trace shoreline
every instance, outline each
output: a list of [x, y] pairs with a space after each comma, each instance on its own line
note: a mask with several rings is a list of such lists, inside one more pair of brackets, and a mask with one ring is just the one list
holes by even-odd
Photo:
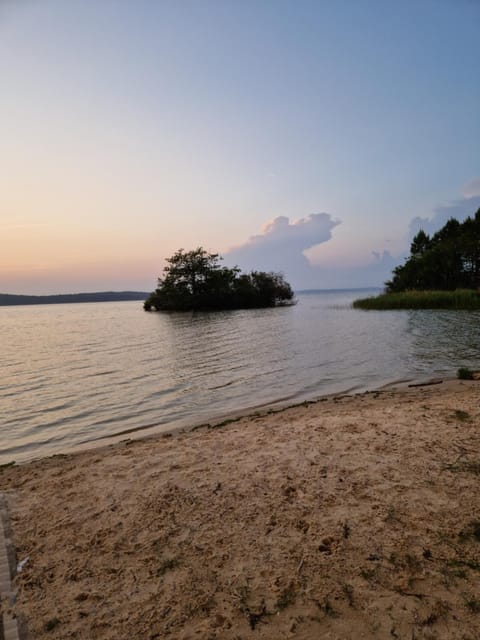
[[474, 640], [480, 633], [480, 567], [478, 563], [480, 516], [478, 477], [480, 470], [480, 382], [451, 380], [439, 384], [336, 395], [204, 426], [115, 443], [1, 468], [0, 485], [8, 505], [16, 562], [28, 560], [13, 582], [18, 594], [14, 607], [3, 602], [3, 611], [17, 616], [35, 638], [94, 638], [108, 640], [133, 638], [209, 638], [221, 640], [291, 638], [409, 638]]
[[427, 386], [432, 384], [432, 380], [447, 383], [457, 379], [452, 376], [446, 377], [408, 378], [387, 382], [371, 389], [357, 386], [291, 402], [294, 399], [282, 399], [223, 413], [208, 420], [197, 423], [193, 422], [167, 427], [163, 430], [158, 430], [162, 423], [131, 428], [109, 435], [105, 435], [91, 438], [73, 445], [67, 445], [57, 452], [48, 451], [16, 460], [14, 452], [8, 460], [8, 449], [0, 453], [0, 458], [6, 458], [6, 462], [0, 463], [0, 469], [13, 465], [22, 466], [33, 462], [58, 456], [73, 455], [113, 446], [128, 441], [134, 441], [161, 437], [167, 434], [187, 433], [203, 428], [213, 428], [246, 418], [262, 416], [310, 404], [320, 403], [338, 397], [352, 397], [392, 390], [400, 391], [410, 386]]

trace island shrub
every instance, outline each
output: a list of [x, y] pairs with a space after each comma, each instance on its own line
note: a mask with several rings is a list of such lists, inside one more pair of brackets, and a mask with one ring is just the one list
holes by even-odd
[[167, 264], [163, 271], [163, 277], [159, 278], [157, 289], [149, 295], [144, 304], [145, 310], [168, 311], [216, 310], [271, 307], [278, 305], [293, 304], [294, 296], [292, 289], [281, 273], [254, 271], [247, 274], [241, 273], [238, 267], [229, 268], [219, 264], [222, 259], [218, 254], [211, 254], [200, 247], [191, 251], [178, 250], [173, 256], [167, 259]]
[[458, 379], [469, 380], [473, 380], [475, 376], [474, 377], [474, 373], [470, 368], [466, 367], [460, 367], [457, 371], [457, 377]]

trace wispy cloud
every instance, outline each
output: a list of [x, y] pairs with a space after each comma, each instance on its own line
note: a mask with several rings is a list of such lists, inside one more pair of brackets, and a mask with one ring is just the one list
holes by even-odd
[[22, 223], [8, 223], [0, 225], [0, 230], [5, 231], [15, 230], [22, 229], [26, 229], [44, 227], [49, 226], [45, 223], [32, 223], [28, 222]]
[[[480, 192], [477, 195], [473, 195], [459, 199], [435, 208], [431, 217], [416, 217], [411, 220], [409, 227], [409, 234], [411, 238], [421, 229], [430, 234], [437, 232], [452, 217], [462, 222], [467, 216], [472, 215], [480, 208]], [[473, 185], [473, 180], [469, 185]], [[478, 179], [479, 184], [480, 186], [480, 179]], [[466, 192], [464, 187], [464, 194]]]
[[465, 198], [471, 198], [476, 196], [480, 196], [480, 176], [467, 182], [462, 189], [462, 193]]

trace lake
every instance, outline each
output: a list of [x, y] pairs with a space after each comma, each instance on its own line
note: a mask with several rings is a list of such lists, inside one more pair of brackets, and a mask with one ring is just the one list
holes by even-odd
[[124, 438], [145, 435], [217, 420], [230, 414], [275, 405], [287, 405], [333, 393], [367, 391], [400, 381], [425, 379], [431, 376], [454, 376], [458, 366], [478, 366], [480, 311], [364, 311], [351, 309], [351, 302], [360, 295], [358, 291], [334, 291], [299, 294], [297, 306], [268, 309], [208, 313], [164, 314], [144, 312], [140, 302], [76, 304], [0, 307], [1, 382], [0, 387], [0, 464], [13, 460], [18, 462]]

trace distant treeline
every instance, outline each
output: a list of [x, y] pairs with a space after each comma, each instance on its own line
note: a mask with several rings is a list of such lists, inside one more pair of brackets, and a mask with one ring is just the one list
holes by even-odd
[[45, 295], [42, 296], [26, 295], [0, 294], [0, 306], [24, 305], [47, 304], [82, 303], [93, 302], [107, 302], [137, 300], [145, 300], [149, 294], [144, 292], [130, 291], [123, 291], [119, 292], [102, 292], [69, 294]]
[[352, 304], [356, 308], [368, 310], [415, 309], [449, 309], [476, 310], [480, 309], [480, 208], [474, 215], [466, 218], [462, 223], [451, 217], [442, 228], [431, 236], [420, 230], [413, 239], [410, 249], [410, 255], [403, 264], [394, 269], [392, 279], [386, 283], [386, 290], [382, 295], [357, 300]]
[[395, 293], [413, 290], [431, 290], [480, 289], [480, 208], [473, 216], [469, 216], [462, 223], [452, 217], [438, 232], [430, 236], [421, 229], [413, 239], [410, 250], [410, 255], [404, 264], [394, 268], [392, 279], [386, 283], [386, 289], [388, 293]]

